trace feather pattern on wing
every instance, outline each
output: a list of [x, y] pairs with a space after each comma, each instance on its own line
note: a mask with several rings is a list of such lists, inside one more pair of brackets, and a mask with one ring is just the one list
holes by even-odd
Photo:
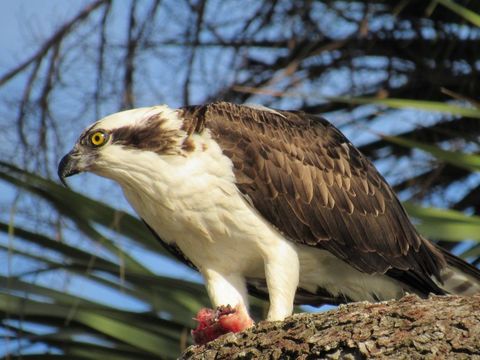
[[322, 118], [295, 111], [271, 111], [220, 102], [202, 106], [187, 107], [179, 110], [185, 119], [184, 130], [190, 133], [209, 130], [233, 164], [238, 188], [249, 200], [260, 214], [292, 241], [327, 250], [360, 271], [371, 274], [385, 273], [407, 284], [416, 284], [426, 291], [443, 292], [432, 280], [432, 275], [439, 279], [439, 273], [444, 264], [444, 258], [436, 248], [418, 234], [393, 191], [368, 159], [330, 123]]

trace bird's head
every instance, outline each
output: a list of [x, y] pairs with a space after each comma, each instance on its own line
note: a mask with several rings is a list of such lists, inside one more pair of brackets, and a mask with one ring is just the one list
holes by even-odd
[[112, 114], [96, 122], [82, 132], [72, 150], [61, 159], [58, 168], [58, 175], [63, 184], [67, 185], [65, 179], [70, 176], [87, 171], [116, 180], [120, 174], [130, 171], [127, 167], [135, 167], [140, 155], [144, 159], [150, 156], [166, 155], [178, 153], [182, 142], [185, 137], [185, 133], [182, 129], [182, 122], [179, 118], [177, 111], [162, 105], [152, 107], [135, 109]]

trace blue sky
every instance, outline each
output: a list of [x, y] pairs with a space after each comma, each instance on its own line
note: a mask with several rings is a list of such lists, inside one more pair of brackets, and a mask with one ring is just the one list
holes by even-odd
[[36, 41], [42, 39], [35, 39], [32, 34], [50, 34], [52, 29], [59, 25], [61, 21], [71, 15], [75, 14], [80, 7], [86, 3], [85, 1], [71, 0], [73, 1], [51, 0], [46, 1], [26, 0], [2, 0], [0, 3], [0, 22], [1, 26], [0, 37], [0, 49], [2, 49], [2, 55], [0, 61], [0, 69], [4, 69], [13, 65], [21, 58], [25, 58], [25, 54], [31, 54], [35, 49], [34, 45]]

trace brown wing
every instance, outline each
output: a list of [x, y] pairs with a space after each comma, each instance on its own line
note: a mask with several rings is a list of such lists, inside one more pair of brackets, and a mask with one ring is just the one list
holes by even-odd
[[190, 130], [202, 131], [204, 127], [208, 127], [234, 165], [234, 171], [240, 191], [248, 197], [259, 212], [278, 229], [294, 242], [326, 249], [360, 271], [368, 273], [386, 273], [405, 282], [417, 290], [442, 292], [431, 280], [430, 275], [439, 276], [439, 269], [444, 266], [443, 256], [429, 243], [419, 236], [392, 190], [368, 159], [363, 155], [332, 125], [326, 120], [300, 112], [288, 111], [269, 111], [226, 103], [216, 103], [200, 107], [186, 108], [184, 116], [197, 119]]

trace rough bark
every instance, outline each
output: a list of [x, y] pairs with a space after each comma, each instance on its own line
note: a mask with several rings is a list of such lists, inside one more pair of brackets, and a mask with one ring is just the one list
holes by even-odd
[[428, 299], [421, 299], [413, 295], [409, 295], [400, 300], [377, 303], [354, 303], [341, 306], [335, 310], [314, 314], [305, 313], [293, 315], [282, 322], [261, 322], [256, 326], [242, 333], [225, 335], [203, 346], [190, 346], [179, 359], [364, 359], [480, 359], [480, 295], [472, 297], [444, 296], [433, 296]]

